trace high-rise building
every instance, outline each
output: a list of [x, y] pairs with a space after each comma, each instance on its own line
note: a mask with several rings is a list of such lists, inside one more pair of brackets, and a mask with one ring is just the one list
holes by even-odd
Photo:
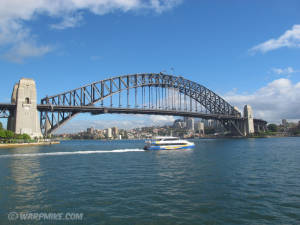
[[89, 134], [93, 134], [94, 132], [94, 128], [92, 126], [91, 128], [87, 128], [87, 133]]
[[282, 123], [283, 127], [286, 127], [284, 128], [288, 127], [288, 123], [286, 119], [282, 119]]
[[187, 127], [189, 130], [193, 130], [194, 132], [194, 118], [188, 118], [187, 121]]
[[112, 130], [112, 135], [115, 137], [117, 137], [119, 133], [119, 131], [117, 127], [113, 127]]
[[183, 121], [186, 125], [187, 124], [189, 117], [184, 117]]
[[214, 127], [214, 121], [210, 119], [206, 119], [201, 121], [203, 122], [205, 127], [210, 128]]
[[182, 121], [184, 120], [178, 119], [176, 121], [175, 119], [173, 126], [174, 128], [178, 128], [181, 129], [186, 127], [186, 123], [184, 122]]
[[111, 128], [107, 128], [107, 138], [110, 138], [108, 139], [112, 138], [112, 129]]

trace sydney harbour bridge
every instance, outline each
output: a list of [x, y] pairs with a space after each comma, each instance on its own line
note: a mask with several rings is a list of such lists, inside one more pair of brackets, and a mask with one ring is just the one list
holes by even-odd
[[71, 90], [58, 94], [42, 98], [39, 105], [37, 102], [35, 82], [30, 79], [22, 79], [14, 86], [11, 103], [0, 103], [0, 117], [4, 117], [8, 118], [8, 129], [18, 133], [28, 133], [32, 136], [49, 135], [55, 131], [79, 113], [90, 113], [94, 115], [109, 113], [128, 114], [140, 114], [167, 115], [211, 119], [220, 121], [228, 131], [237, 136], [245, 136], [259, 130], [264, 130], [267, 122], [261, 119], [257, 119], [253, 118], [251, 107], [245, 105], [244, 116], [240, 111], [214, 92], [200, 84], [187, 79], [181, 76], [175, 76], [162, 73], [147, 73], [143, 74], [137, 74], [118, 76], [99, 81]]

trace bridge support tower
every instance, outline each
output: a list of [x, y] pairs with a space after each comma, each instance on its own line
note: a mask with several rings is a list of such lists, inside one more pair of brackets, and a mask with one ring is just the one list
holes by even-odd
[[255, 132], [254, 128], [254, 124], [253, 113], [252, 109], [250, 105], [245, 105], [244, 108], [244, 119], [245, 117], [244, 124], [244, 131], [243, 129], [244, 136], [252, 134]]
[[[242, 117], [238, 120], [234, 120], [230, 121], [227, 122], [227, 129], [231, 131], [231, 133], [235, 136], [245, 136], [253, 134], [256, 130], [258, 132], [260, 127], [258, 127], [258, 123], [255, 128], [253, 113], [252, 109], [250, 105], [245, 105], [244, 108], [244, 117]], [[238, 111], [237, 107], [236, 110]]]
[[12, 94], [11, 103], [16, 105], [16, 110], [11, 112], [9, 118], [8, 117], [7, 129], [12, 131], [18, 134], [23, 134], [25, 133], [29, 135], [33, 138], [42, 136], [40, 126], [40, 124], [37, 107], [37, 98], [36, 85], [34, 80], [25, 78], [22, 78], [19, 82], [15, 84]]

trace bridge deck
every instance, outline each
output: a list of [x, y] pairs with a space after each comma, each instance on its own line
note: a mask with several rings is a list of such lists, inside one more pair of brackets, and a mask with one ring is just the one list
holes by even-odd
[[239, 120], [244, 118], [238, 118], [234, 116], [226, 115], [211, 114], [207, 114], [199, 112], [181, 111], [171, 110], [147, 109], [149, 108], [142, 109], [144, 108], [122, 108], [106, 107], [84, 106], [62, 106], [42, 105], [38, 105], [38, 110], [41, 111], [63, 112], [84, 113], [86, 112], [94, 114], [116, 113], [121, 114], [142, 114], [159, 115], [182, 116], [191, 117], [195, 117], [207, 119], [237, 119]]
[[0, 103], [0, 110], [14, 110], [16, 106], [15, 104], [7, 103]]
[[[126, 114], [138, 114], [161, 115], [178, 116], [199, 118], [208, 119], [219, 119], [244, 120], [244, 117], [239, 118], [235, 116], [228, 115], [208, 114], [203, 113], [199, 112], [181, 111], [171, 110], [173, 109], [167, 110], [163, 109], [159, 110], [160, 109], [136, 108], [122, 108], [106, 107], [84, 106], [58, 106], [46, 104], [37, 104], [37, 109], [42, 112], [61, 112], [84, 113], [90, 113], [94, 115], [101, 114], [109, 113]], [[16, 105], [9, 103], [0, 103], [0, 110], [15, 110]], [[266, 121], [259, 119], [254, 119], [255, 122], [266, 123]]]
[[[109, 113], [130, 114], [142, 114], [155, 115], [178, 116], [182, 116], [199, 118], [208, 119], [223, 119], [244, 120], [244, 117], [238, 118], [234, 116], [227, 115], [209, 114], [198, 112], [182, 111], [178, 111], [170, 109], [170, 110], [161, 109], [161, 110], [157, 109], [129, 108], [122, 108], [106, 107], [84, 106], [57, 106], [45, 104], [46, 105], [37, 105], [37, 109], [42, 112], [61, 112], [84, 113], [90, 113], [94, 115], [101, 114]], [[15, 104], [5, 103], [0, 103], [0, 110], [13, 110], [17, 107]], [[257, 122], [263, 123], [267, 121], [259, 119], [253, 119]]]

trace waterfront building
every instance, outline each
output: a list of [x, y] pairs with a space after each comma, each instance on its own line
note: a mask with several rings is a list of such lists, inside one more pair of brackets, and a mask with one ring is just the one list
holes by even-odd
[[285, 129], [286, 128], [288, 127], [288, 123], [286, 119], [282, 119], [282, 125]]
[[204, 124], [205, 128], [210, 127], [209, 120], [203, 119], [202, 121]]
[[117, 137], [119, 135], [119, 131], [117, 127], [110, 128], [112, 129], [112, 135], [113, 137]]
[[204, 134], [204, 123], [200, 121], [199, 120], [196, 124], [196, 131], [200, 134]]
[[189, 117], [184, 117], [183, 121], [187, 126], [187, 124]]
[[107, 138], [110, 139], [112, 138], [112, 129], [111, 128], [107, 128]]
[[89, 134], [93, 134], [94, 132], [94, 128], [92, 126], [91, 128], [87, 128], [87, 133]]
[[182, 120], [180, 119], [178, 119], [174, 121], [173, 127], [178, 129], [182, 129], [186, 127], [186, 123]]
[[188, 118], [187, 121], [187, 129], [190, 130], [194, 131], [194, 118]]
[[218, 121], [210, 119], [206, 120], [202, 120], [203, 124], [204, 122], [204, 127], [209, 128], [216, 128], [220, 126], [220, 123], [219, 125]]

